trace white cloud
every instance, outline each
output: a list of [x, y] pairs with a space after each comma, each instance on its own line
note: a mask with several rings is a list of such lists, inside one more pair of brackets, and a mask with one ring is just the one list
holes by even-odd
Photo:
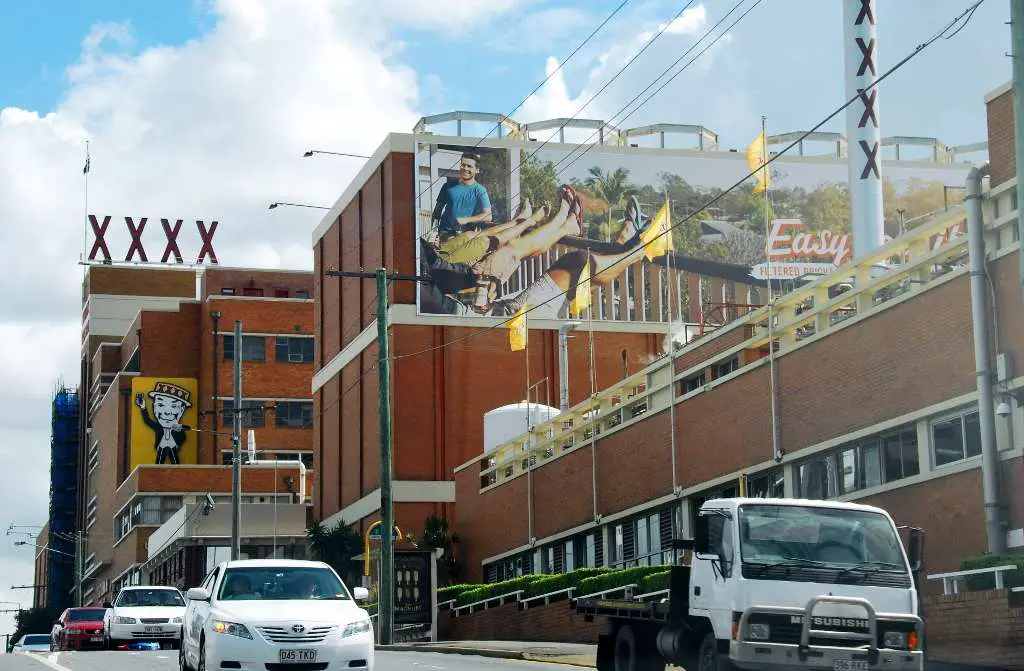
[[[194, 259], [200, 246], [194, 220], [220, 221], [214, 242], [222, 266], [313, 268], [309, 236], [322, 214], [316, 210], [266, 207], [273, 200], [330, 205], [361, 165], [357, 159], [300, 156], [312, 148], [368, 154], [388, 132], [409, 130], [420, 115], [418, 74], [400, 61], [401, 49], [390, 25], [423, 22], [426, 27], [467, 26], [494, 19], [521, 2], [458, 3], [454, 15], [446, 2], [409, 3], [392, 0], [367, 4], [324, 0], [217, 0], [204, 8], [212, 12], [209, 32], [186, 43], [137, 51], [128, 23], [101, 23], [82, 39], [81, 58], [67, 69], [69, 85], [54, 110], [0, 109], [0, 261], [10, 284], [0, 296], [0, 333], [6, 345], [0, 359], [0, 470], [18, 474], [0, 492], [0, 524], [43, 524], [47, 516], [50, 399], [58, 377], [77, 383], [81, 314], [80, 300], [85, 223], [84, 142], [90, 140], [88, 211], [113, 217], [106, 239], [113, 258], [123, 260], [129, 240], [123, 217], [149, 217], [144, 237], [150, 260], [158, 260], [165, 246], [160, 217], [185, 220], [178, 242], [185, 257]], [[32, 554], [0, 538], [0, 599], [10, 598], [6, 585], [32, 582]], [[0, 630], [11, 630], [10, 618], [0, 616]], [[31, 593], [14, 595], [28, 605]]]

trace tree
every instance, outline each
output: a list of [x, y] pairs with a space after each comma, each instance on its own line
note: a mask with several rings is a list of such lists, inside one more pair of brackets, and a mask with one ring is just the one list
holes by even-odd
[[624, 168], [617, 168], [614, 172], [606, 173], [598, 166], [593, 166], [587, 172], [591, 175], [583, 182], [593, 193], [605, 201], [607, 208], [607, 234], [610, 239], [612, 227], [612, 213], [614, 208], [619, 206], [622, 200], [632, 188], [629, 183], [629, 170]]
[[441, 517], [436, 514], [431, 514], [426, 520], [422, 536], [416, 546], [421, 549], [431, 549], [444, 548], [444, 554], [438, 562], [438, 586], [454, 585], [461, 572], [461, 567], [455, 555], [454, 548], [460, 541], [458, 534], [451, 533], [448, 520]]
[[358, 560], [353, 558], [362, 554], [364, 550], [363, 538], [359, 532], [351, 528], [342, 519], [335, 527], [327, 528], [320, 520], [315, 520], [306, 532], [312, 556], [317, 560], [322, 561], [330, 565], [349, 586], [361, 584], [362, 566]]
[[726, 235], [723, 243], [727, 250], [727, 257], [730, 262], [749, 266], [753, 266], [766, 261], [765, 236], [756, 234], [745, 230], [737, 230]]
[[8, 652], [21, 637], [26, 634], [49, 634], [58, 615], [46, 607], [39, 607], [26, 610], [19, 610], [15, 617], [16, 628], [8, 642]]
[[554, 164], [550, 161], [543, 162], [532, 156], [522, 164], [520, 171], [520, 199], [529, 198], [535, 209], [545, 202], [557, 208], [557, 194], [558, 190], [557, 175]]

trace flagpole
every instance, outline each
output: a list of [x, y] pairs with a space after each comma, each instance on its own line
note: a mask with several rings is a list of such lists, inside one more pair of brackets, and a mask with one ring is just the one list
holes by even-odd
[[[672, 261], [673, 251], [671, 227], [672, 223], [670, 200], [666, 189], [664, 195], [666, 208], [669, 243], [666, 255], [667, 265], [666, 275], [667, 291], [667, 310], [669, 341], [669, 380], [670, 402], [670, 443], [671, 453], [672, 487], [673, 494], [677, 491], [678, 481], [676, 454], [676, 411], [675, 388], [675, 351], [672, 312], [673, 297], [672, 288], [673, 283], [672, 268]], [[685, 321], [683, 326], [685, 334]]]
[[83, 231], [83, 245], [80, 257], [80, 261], [85, 262], [88, 244], [88, 201], [89, 179], [89, 174], [91, 167], [91, 160], [89, 148], [89, 141], [87, 138], [86, 143], [86, 161], [83, 168], [84, 182], [85, 191], [84, 198]]
[[768, 297], [768, 307], [769, 378], [771, 410], [771, 423], [773, 459], [777, 461], [781, 459], [779, 434], [778, 409], [774, 338], [774, 294], [772, 286], [772, 272], [771, 257], [768, 247], [768, 241], [770, 237], [770, 212], [769, 179], [768, 167], [763, 164], [768, 160], [766, 125], [766, 118], [763, 114], [761, 118], [762, 126], [761, 130], [762, 146], [762, 177], [764, 200], [765, 245]]

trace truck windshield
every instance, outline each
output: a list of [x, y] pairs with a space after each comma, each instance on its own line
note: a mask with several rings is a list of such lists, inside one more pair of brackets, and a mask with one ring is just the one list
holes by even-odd
[[740, 507], [739, 522], [741, 557], [744, 564], [776, 565], [789, 562], [807, 565], [824, 565], [837, 568], [857, 567], [906, 573], [907, 567], [902, 554], [900, 540], [894, 527], [888, 518], [882, 514], [866, 511], [805, 506], [747, 504]]

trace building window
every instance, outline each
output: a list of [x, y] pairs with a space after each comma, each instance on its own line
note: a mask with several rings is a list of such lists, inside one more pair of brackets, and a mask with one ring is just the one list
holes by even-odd
[[564, 543], [564, 569], [566, 573], [576, 570], [574, 547], [574, 542], [571, 540]]
[[592, 533], [585, 536], [585, 562], [587, 567], [597, 567], [597, 556], [596, 535]]
[[287, 289], [276, 288], [274, 291], [274, 298], [289, 298], [290, 294], [289, 290]]
[[264, 289], [257, 287], [244, 287], [242, 291], [242, 295], [248, 297], [264, 297]]
[[313, 401], [277, 401], [275, 408], [275, 423], [277, 427], [296, 428], [308, 428], [313, 426]]
[[871, 436], [833, 450], [815, 455], [797, 465], [797, 496], [812, 499], [828, 499], [852, 493], [919, 474], [920, 470], [916, 432], [913, 424], [897, 430]]
[[93, 496], [90, 500], [87, 508], [86, 525], [86, 529], [90, 528], [96, 523], [98, 515], [98, 506], [97, 497]]
[[[243, 429], [252, 428], [261, 428], [265, 427], [265, 417], [264, 402], [256, 400], [243, 400], [240, 412], [241, 426]], [[234, 408], [234, 404], [233, 400], [223, 400], [222, 418], [223, 426], [229, 427], [233, 426]]]
[[[265, 338], [262, 336], [253, 336], [243, 335], [241, 357], [242, 361], [265, 362]], [[233, 360], [235, 355], [234, 339], [234, 335], [223, 335], [223, 356], [224, 360]]]
[[720, 363], [716, 366], [716, 377], [723, 377], [735, 371], [739, 368], [739, 359], [737, 355], [724, 362]]
[[981, 440], [979, 416], [977, 410], [933, 422], [932, 427], [933, 458], [935, 466], [941, 466], [981, 455]]
[[277, 336], [275, 342], [276, 361], [280, 362], [299, 363], [312, 363], [314, 355], [314, 339], [310, 337]]
[[784, 483], [784, 469], [778, 468], [747, 476], [746, 489], [746, 496], [756, 498], [782, 498], [785, 496]]
[[226, 295], [230, 296], [235, 295], [235, 291], [233, 287], [222, 287], [221, 290], [221, 295]]
[[691, 376], [683, 380], [682, 384], [683, 386], [683, 393], [689, 393], [701, 388], [706, 384], [706, 376], [704, 372]]
[[99, 465], [99, 441], [94, 441], [89, 448], [88, 457], [88, 473], [91, 474]]
[[295, 298], [300, 299], [309, 299], [310, 295], [309, 291], [305, 290], [297, 290], [294, 295]]

